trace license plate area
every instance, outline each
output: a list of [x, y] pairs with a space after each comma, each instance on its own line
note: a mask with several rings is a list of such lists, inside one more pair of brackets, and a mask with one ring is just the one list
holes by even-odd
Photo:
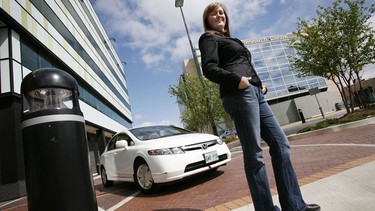
[[204, 159], [206, 164], [214, 162], [218, 160], [219, 160], [219, 158], [217, 152], [218, 151], [213, 151], [203, 154]]

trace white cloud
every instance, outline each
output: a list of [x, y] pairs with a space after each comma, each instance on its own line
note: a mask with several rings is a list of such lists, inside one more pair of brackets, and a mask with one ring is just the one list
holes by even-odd
[[144, 119], [144, 116], [141, 114], [138, 114], [134, 115], [134, 117], [135, 120], [140, 120]]
[[[181, 13], [179, 8], [175, 8], [174, 1], [130, 0], [125, 1], [121, 0], [101, 0], [99, 1], [91, 1], [95, 9], [100, 15], [99, 17], [110, 37], [114, 34], [117, 41], [117, 45], [122, 45], [122, 48], [130, 48], [139, 52], [139, 56], [149, 69], [155, 70], [155, 67], [160, 65], [160, 63], [181, 63], [184, 59], [192, 57], [191, 49], [187, 37]], [[240, 29], [242, 24], [248, 25], [257, 15], [266, 13], [265, 8], [273, 1], [269, 0], [253, 0], [244, 4], [244, 2], [224, 0], [222, 2], [228, 7], [233, 29]], [[202, 14], [206, 4], [213, 2], [209, 0], [204, 0], [200, 1], [186, 1], [183, 7], [183, 11], [194, 48], [196, 47], [199, 37], [203, 32], [202, 19]], [[164, 70], [169, 68], [160, 68]]]
[[152, 121], [145, 121], [145, 119], [147, 119], [145, 115], [141, 114], [137, 114], [133, 116], [136, 123], [132, 126], [135, 127], [147, 126], [156, 125], [174, 125], [180, 127], [182, 127], [182, 124], [180, 122], [171, 120]]
[[162, 120], [164, 121], [156, 122], [143, 122], [143, 123], [139, 125], [135, 125], [134, 127], [152, 126], [153, 125], [173, 125], [178, 127], [182, 127], [183, 126], [179, 123], [177, 123], [172, 121], [166, 120]]
[[[110, 36], [114, 35], [117, 41], [117, 45], [122, 45], [122, 48], [128, 48], [135, 50], [139, 53], [138, 58], [142, 58], [142, 62], [150, 69], [155, 70], [162, 62], [164, 66], [168, 63], [180, 63], [184, 59], [193, 57], [191, 51], [181, 14], [180, 9], [175, 7], [173, 0], [164, 1], [142, 0], [100, 0], [92, 2], [96, 11], [100, 14], [100, 18], [106, 30]], [[242, 39], [279, 34], [293, 31], [296, 28], [297, 18], [310, 19], [316, 15], [317, 6], [320, 5], [326, 6], [331, 5], [333, 1], [317, 0], [312, 1], [298, 0], [281, 0], [277, 3], [272, 4], [273, 0], [252, 0], [244, 2], [242, 1], [222, 0], [221, 2], [227, 7], [232, 28], [235, 35], [240, 35]], [[212, 0], [202, 0], [198, 1], [185, 1], [183, 8], [184, 14], [193, 46], [196, 47], [199, 37], [203, 33], [202, 18], [202, 14], [205, 7]], [[371, 17], [372, 27], [375, 23], [375, 15]], [[171, 68], [159, 68], [163, 70]]]

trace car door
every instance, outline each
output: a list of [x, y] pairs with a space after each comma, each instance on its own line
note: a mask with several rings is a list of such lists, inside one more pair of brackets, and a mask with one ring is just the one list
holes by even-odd
[[117, 174], [116, 169], [114, 158], [115, 150], [115, 145], [117, 138], [117, 136], [114, 136], [108, 143], [106, 152], [103, 153], [102, 158], [102, 163], [104, 166], [105, 167], [108, 178], [109, 179], [114, 179], [114, 176], [115, 178]]
[[117, 175], [121, 178], [126, 180], [134, 178], [133, 177], [133, 162], [132, 164], [133, 158], [132, 147], [134, 143], [126, 133], [120, 133], [122, 134], [118, 134], [116, 142], [122, 141], [126, 141], [128, 146], [124, 147], [116, 148], [115, 152], [113, 156], [114, 162], [116, 165]]

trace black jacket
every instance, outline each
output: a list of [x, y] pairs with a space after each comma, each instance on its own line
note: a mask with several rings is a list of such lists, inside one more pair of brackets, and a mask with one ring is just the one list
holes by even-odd
[[257, 86], [261, 86], [261, 81], [251, 63], [251, 53], [243, 44], [239, 39], [219, 35], [210, 33], [203, 33], [199, 40], [199, 47], [201, 54], [202, 69], [205, 77], [210, 80], [220, 85], [220, 96], [222, 97], [228, 94], [231, 94], [237, 91], [242, 76], [248, 77], [250, 76], [253, 78], [249, 81]]

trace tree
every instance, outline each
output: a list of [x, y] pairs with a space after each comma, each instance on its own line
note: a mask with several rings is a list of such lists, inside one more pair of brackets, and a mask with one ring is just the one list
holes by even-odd
[[201, 81], [198, 77], [191, 76], [187, 74], [181, 76], [179, 84], [169, 86], [169, 93], [177, 98], [179, 105], [183, 106], [182, 113], [180, 117], [182, 122], [186, 124], [186, 128], [192, 130], [196, 130], [199, 132], [209, 132], [211, 127], [211, 117], [216, 121], [224, 117], [225, 113], [221, 105], [219, 94], [219, 89], [217, 84], [211, 82], [204, 78], [203, 77]]
[[[325, 8], [320, 5], [317, 11], [318, 17], [308, 21], [300, 19], [297, 25], [297, 32], [294, 33], [295, 37], [292, 41], [292, 45], [296, 50], [296, 55], [290, 59], [295, 70], [298, 71], [300, 76], [317, 75], [333, 81], [338, 88], [348, 113], [354, 111], [353, 93], [356, 91], [351, 89], [352, 81], [358, 81], [360, 89], [358, 93], [362, 93], [362, 88], [360, 72], [366, 64], [375, 63], [375, 47], [374, 30], [370, 26], [369, 20], [372, 14], [375, 10], [375, 3], [368, 7], [365, 6], [365, 0], [357, 0], [353, 1], [347, 0], [338, 0], [334, 2], [332, 7]], [[365, 107], [364, 99], [360, 95], [360, 106]], [[350, 93], [346, 96], [345, 88]]]

